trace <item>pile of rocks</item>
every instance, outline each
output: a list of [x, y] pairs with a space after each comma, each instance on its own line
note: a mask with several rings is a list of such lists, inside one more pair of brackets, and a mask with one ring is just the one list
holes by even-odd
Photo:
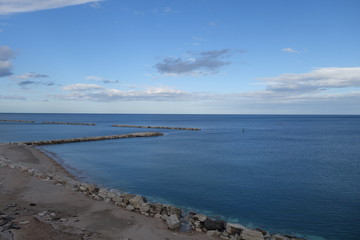
[[35, 121], [21, 120], [6, 120], [0, 119], [0, 121], [5, 122], [19, 122], [30, 123], [34, 123]]
[[271, 234], [264, 230], [259, 228], [255, 229], [248, 228], [240, 224], [228, 223], [223, 220], [219, 219], [213, 219], [203, 214], [189, 213], [187, 217], [190, 221], [193, 229], [198, 232], [204, 232], [211, 236], [229, 240], [306, 240], [294, 236], [283, 234], [285, 235], [277, 234]]
[[93, 141], [108, 140], [126, 138], [145, 137], [149, 137], [162, 136], [165, 134], [158, 132], [137, 132], [139, 133], [134, 133], [118, 135], [104, 136], [86, 137], [78, 138], [64, 139], [48, 140], [40, 141], [22, 142], [17, 144], [34, 145], [43, 145], [62, 144], [67, 143], [84, 142]]
[[186, 215], [182, 215], [182, 210], [176, 207], [159, 203], [149, 203], [145, 197], [138, 195], [126, 193], [113, 189], [109, 190], [95, 185], [78, 181], [68, 177], [56, 175], [52, 173], [44, 173], [32, 168], [13, 163], [4, 157], [0, 157], [0, 167], [4, 166], [10, 168], [19, 170], [30, 175], [46, 181], [50, 181], [57, 185], [64, 185], [68, 190], [80, 192], [86, 196], [95, 200], [102, 201], [116, 205], [129, 211], [134, 211], [146, 216], [159, 218], [166, 222], [169, 229], [173, 230], [177, 230], [183, 225], [189, 225], [191, 230], [198, 232], [203, 232], [211, 236], [229, 240], [306, 240], [298, 237], [283, 234], [271, 234], [262, 229], [251, 229], [239, 224], [227, 223], [220, 219], [214, 219], [202, 214], [190, 213]]
[[172, 127], [156, 126], [146, 126], [130, 125], [120, 125], [116, 124], [111, 126], [116, 127], [123, 127], [140, 128], [148, 128], [165, 129], [182, 130], [201, 131], [200, 130], [202, 129], [198, 128], [193, 128], [177, 127]]
[[42, 124], [58, 124], [73, 125], [83, 125], [94, 126], [97, 124], [91, 123], [78, 123], [62, 122], [42, 122]]

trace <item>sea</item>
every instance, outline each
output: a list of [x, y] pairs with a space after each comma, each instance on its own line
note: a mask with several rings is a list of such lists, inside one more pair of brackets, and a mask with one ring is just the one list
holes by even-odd
[[[41, 146], [41, 149], [59, 162], [82, 181], [91, 182], [107, 188], [146, 196], [149, 201], [171, 204], [180, 207], [186, 211], [191, 211], [252, 227], [259, 227], [271, 232], [287, 233], [313, 240], [351, 240], [360, 239], [360, 115], [189, 115], [137, 114], [16, 114], [0, 113], [0, 120], [33, 120], [35, 123], [4, 122], [0, 121], [0, 142], [15, 142], [112, 135], [146, 131], [158, 131], [166, 135], [157, 137], [123, 139]], [[200, 131], [130, 128], [112, 127], [113, 124], [202, 128]], [[85, 123], [95, 123], [95, 126], [41, 124], [45, 121]]]

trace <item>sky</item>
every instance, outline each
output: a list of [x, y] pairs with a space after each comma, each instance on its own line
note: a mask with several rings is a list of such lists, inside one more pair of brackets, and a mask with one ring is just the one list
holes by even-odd
[[0, 0], [0, 112], [61, 113], [155, 113], [182, 114], [360, 114], [360, 0], [106, 0]]

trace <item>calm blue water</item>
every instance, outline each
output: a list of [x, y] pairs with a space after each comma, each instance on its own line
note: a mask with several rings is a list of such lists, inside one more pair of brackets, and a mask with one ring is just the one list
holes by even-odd
[[56, 154], [62, 163], [75, 169], [77, 174], [83, 179], [97, 183], [107, 187], [145, 195], [151, 200], [173, 204], [185, 208], [215, 216], [219, 215], [231, 221], [255, 227], [260, 226], [270, 231], [296, 234], [315, 239], [340, 240], [360, 238], [360, 116], [337, 116], [233, 115], [106, 115], [62, 114], [0, 114], [0, 119], [16, 119], [41, 121], [56, 121], [96, 123], [96, 126], [52, 125], [0, 122], [0, 142], [52, 139], [129, 133], [149, 130], [132, 128], [113, 128], [110, 124], [155, 125], [203, 128], [203, 131], [156, 130], [166, 133], [163, 137], [125, 139], [46, 146], [45, 150]]

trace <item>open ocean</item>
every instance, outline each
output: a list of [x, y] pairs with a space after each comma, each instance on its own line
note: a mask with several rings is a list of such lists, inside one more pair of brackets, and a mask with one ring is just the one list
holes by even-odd
[[[122, 134], [143, 131], [156, 131], [165, 133], [165, 136], [158, 137], [125, 139], [43, 146], [42, 148], [82, 180], [96, 183], [100, 185], [146, 196], [149, 200], [172, 204], [188, 210], [204, 213], [210, 216], [220, 216], [229, 221], [236, 222], [252, 227], [260, 227], [272, 232], [288, 233], [313, 239], [340, 240], [360, 240], [360, 116], [269, 115], [147, 115], [125, 114], [10, 114], [0, 113], [0, 119], [34, 120], [34, 123], [0, 122], [0, 142], [13, 142]], [[192, 131], [111, 127], [112, 124], [188, 127], [201, 128], [203, 131]], [[96, 126], [52, 125], [40, 124], [44, 121], [96, 123]]]

